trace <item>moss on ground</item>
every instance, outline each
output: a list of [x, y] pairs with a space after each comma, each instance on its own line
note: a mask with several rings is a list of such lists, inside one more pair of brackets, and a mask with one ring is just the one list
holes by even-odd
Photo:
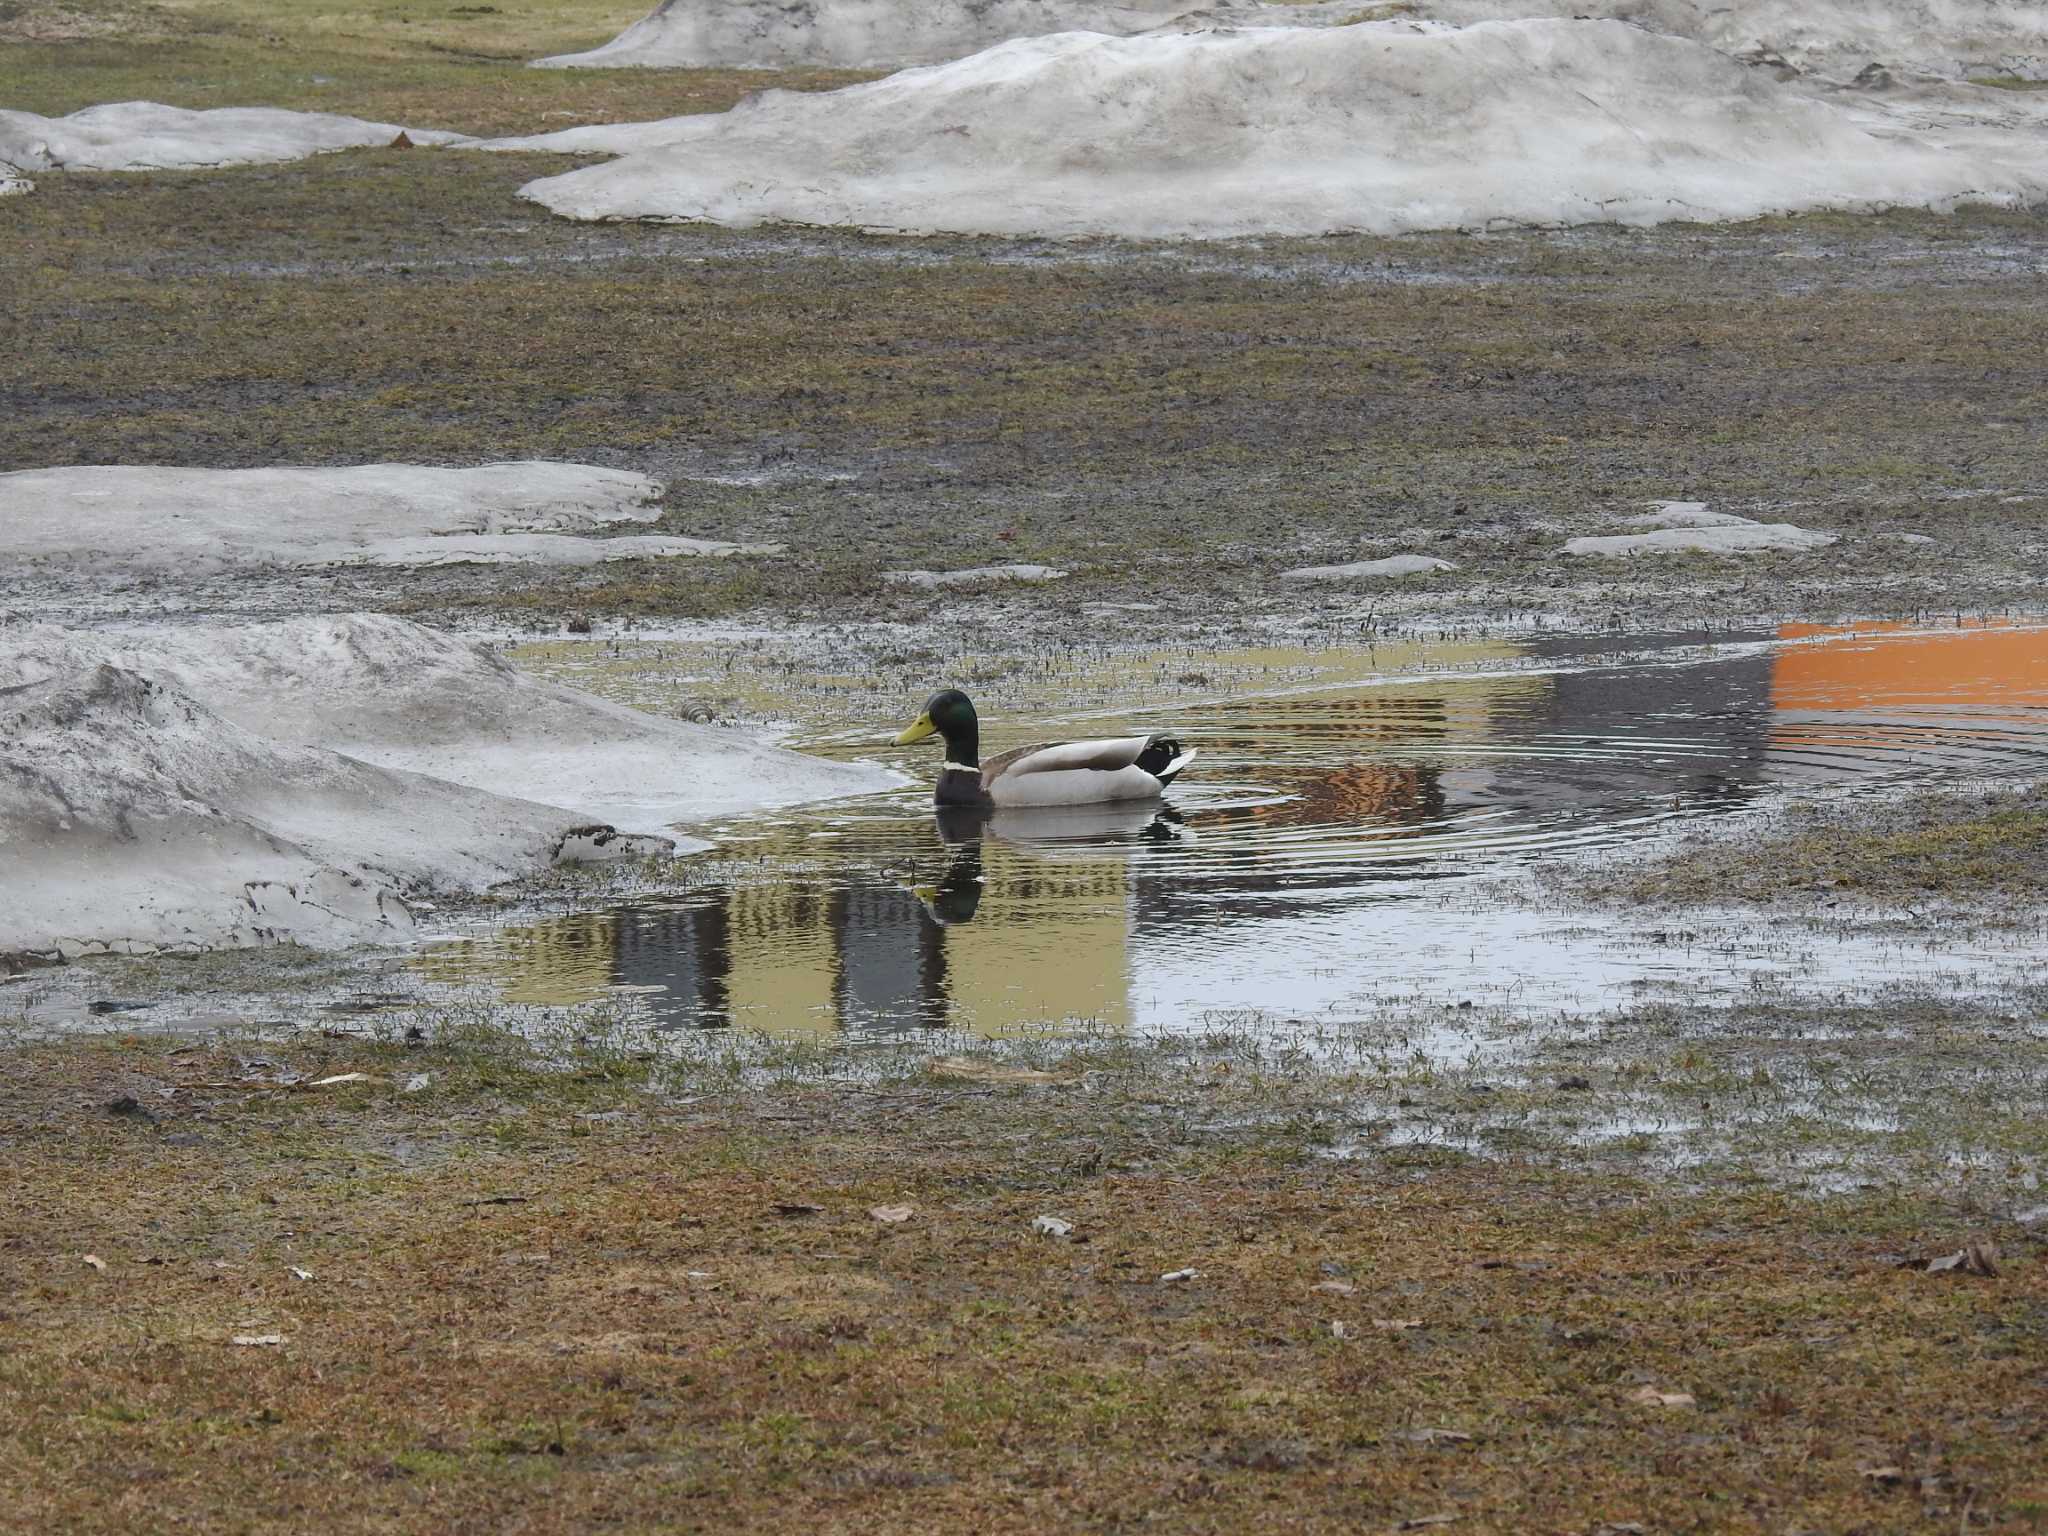
[[[1118, 1097], [1114, 1114], [1080, 1094], [908, 1079], [861, 1086], [651, 1096], [633, 1064], [536, 1078], [426, 1050], [331, 1042], [246, 1049], [98, 1041], [9, 1052], [0, 1141], [9, 1232], [0, 1254], [0, 1382], [8, 1396], [0, 1522], [85, 1532], [178, 1522], [205, 1529], [667, 1529], [1112, 1530], [1160, 1520], [1191, 1531], [1375, 1529], [1452, 1516], [1460, 1529], [2038, 1530], [2048, 1518], [2040, 1351], [2048, 1294], [2041, 1242], [2021, 1229], [1898, 1194], [1805, 1201], [1759, 1191], [1702, 1193], [1408, 1149], [1337, 1164], [1247, 1137], [1194, 1145]], [[1976, 1237], [2000, 1247], [1997, 1276], [1901, 1268]], [[365, 1070], [383, 1081], [290, 1093], [240, 1082], [281, 1072]], [[1041, 1213], [1072, 1222], [1070, 1242], [1033, 1232]], [[394, 1091], [415, 1066], [436, 1077], [424, 1093]]]

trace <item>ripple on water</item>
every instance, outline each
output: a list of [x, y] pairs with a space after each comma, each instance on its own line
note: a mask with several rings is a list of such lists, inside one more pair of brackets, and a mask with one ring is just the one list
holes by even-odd
[[[945, 1025], [996, 1036], [1070, 1019], [1115, 1027], [1190, 1028], [1215, 1010], [1256, 1009], [1295, 1017], [1400, 999], [1482, 997], [1540, 1007], [1596, 1008], [1664, 986], [1699, 989], [1704, 963], [1532, 912], [1461, 908], [1460, 885], [1550, 854], [1624, 845], [1663, 829], [1741, 808], [1770, 787], [2048, 774], [2048, 628], [1983, 624], [1940, 631], [1793, 628], [1740, 641], [1685, 635], [1619, 660], [1589, 658], [1587, 639], [1555, 636], [1455, 648], [1454, 671], [1381, 677], [1363, 652], [1342, 683], [1064, 721], [1035, 720], [1024, 734], [986, 721], [991, 752], [1026, 738], [1168, 728], [1202, 755], [1164, 804], [1001, 812], [986, 821], [936, 818], [923, 789], [718, 824], [697, 884], [679, 894], [486, 931], [435, 947], [420, 963], [437, 980], [493, 984], [520, 1001], [574, 1003], [630, 988], [673, 1025], [872, 1032]], [[1808, 983], [1875, 983], [1924, 968], [1930, 956], [1905, 949], [1821, 957], [1764, 944], [1704, 961], [1714, 987], [1734, 991], [1796, 968]], [[872, 757], [875, 744], [839, 737], [819, 750]]]

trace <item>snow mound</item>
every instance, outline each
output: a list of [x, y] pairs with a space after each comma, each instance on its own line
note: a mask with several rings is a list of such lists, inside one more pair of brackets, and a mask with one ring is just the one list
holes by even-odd
[[1838, 535], [1800, 528], [1786, 523], [1762, 524], [1746, 519], [1708, 513], [1705, 518], [1721, 517], [1720, 521], [1683, 521], [1645, 533], [1575, 538], [1563, 545], [1563, 553], [1570, 556], [1626, 557], [1635, 555], [1695, 552], [1733, 554], [1774, 551], [1803, 553], [1835, 543]]
[[1399, 23], [1118, 38], [1077, 32], [1010, 42], [962, 60], [828, 93], [765, 92], [722, 114], [673, 120], [674, 140], [617, 161], [530, 183], [521, 194], [569, 218], [698, 220], [743, 227], [776, 220], [896, 231], [1169, 238], [1619, 222], [1736, 219], [1815, 208], [1948, 207], [1965, 200], [2019, 204], [2048, 198], [2048, 155], [2039, 141], [1935, 146], [1869, 131], [1845, 112], [1702, 45], [1613, 21], [1526, 20], [1457, 28]]
[[539, 68], [664, 67], [897, 69], [950, 61], [1006, 41], [1070, 31], [1120, 36], [1223, 26], [1324, 26], [1353, 19], [1360, 9], [1347, 0], [1265, 3], [1260, 0], [1009, 0], [697, 0], [663, 0], [650, 14], [598, 49], [533, 61]]
[[1010, 39], [1070, 31], [1125, 35], [1165, 26], [1191, 14], [1208, 21], [1258, 13], [1261, 7], [1232, 0], [1209, 6], [1202, 0], [1129, 0], [1121, 5], [1093, 0], [795, 0], [663, 0], [654, 11], [598, 50], [535, 60], [535, 67], [674, 67], [890, 69], [952, 60]]
[[1039, 583], [1066, 578], [1066, 571], [1036, 564], [1009, 564], [951, 570], [940, 572], [925, 570], [892, 570], [883, 573], [883, 578], [888, 584], [930, 589], [964, 586], [992, 582]]
[[678, 822], [889, 787], [901, 781], [884, 769], [812, 758], [765, 744], [737, 731], [654, 716], [576, 690], [534, 681], [490, 651], [398, 618], [360, 614], [239, 624], [196, 624], [80, 632], [35, 625], [12, 639], [0, 630], [0, 683], [40, 680], [89, 663], [108, 663], [179, 691], [230, 722], [279, 744], [325, 748], [386, 769], [411, 772], [555, 807], [579, 822], [603, 821], [633, 833], [659, 833]]
[[1652, 504], [1652, 510], [1626, 519], [1626, 525], [1633, 528], [1654, 529], [1703, 528], [1754, 526], [1753, 521], [1733, 514], [1713, 512], [1702, 502], [1665, 501]]
[[292, 161], [323, 152], [390, 144], [402, 131], [417, 145], [460, 144], [465, 136], [339, 116], [268, 108], [229, 108], [195, 111], [148, 102], [124, 102], [96, 105], [56, 119], [27, 112], [0, 110], [0, 159], [27, 171], [180, 169]]
[[280, 744], [240, 728], [187, 697], [123, 669], [104, 665], [67, 668], [43, 680], [0, 690], [0, 953], [69, 958], [92, 952], [199, 948], [292, 940], [327, 946], [411, 935], [405, 894], [433, 886], [488, 885], [546, 864], [571, 823], [559, 810], [373, 766], [330, 752]]
[[2048, 78], [2048, 25], [2039, 0], [1434, 0], [1413, 0], [1405, 7], [1412, 15], [1462, 24], [1539, 16], [1586, 16], [1627, 20], [1652, 30], [1695, 41], [1744, 59], [1784, 62], [1789, 68], [1845, 83], [1875, 64], [1897, 71], [1950, 78], [1993, 77]]
[[655, 717], [522, 676], [492, 653], [394, 618], [354, 616], [239, 625], [199, 625], [85, 632], [42, 627], [0, 631], [0, 952], [51, 956], [254, 944], [289, 939], [327, 947], [410, 935], [409, 899], [426, 891], [489, 886], [557, 863], [630, 857], [674, 846], [660, 831], [672, 821], [893, 786], [901, 777], [878, 768], [806, 758], [729, 731]]
[[1415, 554], [1401, 554], [1378, 559], [1333, 565], [1292, 569], [1281, 573], [1283, 579], [1314, 582], [1347, 580], [1361, 578], [1396, 578], [1458, 569], [1454, 563], [1440, 558]]
[[442, 551], [434, 536], [580, 531], [658, 518], [664, 486], [644, 475], [577, 464], [531, 461], [452, 469], [387, 463], [339, 468], [284, 467], [224, 470], [109, 466], [78, 466], [0, 474], [0, 561], [23, 558], [176, 567], [183, 573], [246, 564], [320, 565], [367, 559], [388, 563], [398, 548], [417, 549], [420, 563], [434, 563]]

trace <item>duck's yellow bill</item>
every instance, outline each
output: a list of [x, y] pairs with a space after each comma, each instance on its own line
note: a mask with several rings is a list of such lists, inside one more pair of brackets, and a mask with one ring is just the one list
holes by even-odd
[[924, 712], [895, 738], [895, 744], [900, 746], [919, 742], [933, 735], [937, 729], [931, 720], [929, 712]]

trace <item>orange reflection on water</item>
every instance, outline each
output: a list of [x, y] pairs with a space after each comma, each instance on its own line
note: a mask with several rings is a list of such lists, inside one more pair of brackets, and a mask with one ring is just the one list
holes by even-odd
[[1846, 626], [1784, 625], [1778, 633], [1782, 640], [1807, 642], [1780, 651], [1772, 668], [1772, 704], [1775, 711], [1840, 711], [1872, 706], [1956, 705], [2007, 709], [2048, 698], [2048, 628], [1988, 622], [1934, 633], [1903, 623]]

